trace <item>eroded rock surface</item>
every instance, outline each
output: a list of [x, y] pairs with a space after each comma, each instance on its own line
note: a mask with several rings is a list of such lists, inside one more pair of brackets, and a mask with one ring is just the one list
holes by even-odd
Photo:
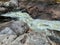
[[[33, 33], [29, 33], [21, 35], [18, 37], [15, 35], [0, 35], [0, 40], [1, 40], [0, 43], [2, 45], [50, 45], [47, 40], [45, 36], [41, 34], [37, 33], [38, 34], [31, 32]], [[1, 39], [2, 36], [4, 38]], [[36, 42], [37, 42], [37, 43], [36, 44]]]

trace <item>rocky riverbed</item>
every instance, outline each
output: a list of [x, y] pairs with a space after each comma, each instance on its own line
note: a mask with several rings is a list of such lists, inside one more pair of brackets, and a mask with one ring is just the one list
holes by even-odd
[[28, 0], [30, 1], [26, 0], [0, 0], [0, 45], [60, 45], [60, 9], [59, 11], [60, 7], [60, 4], [56, 2], [54, 1], [56, 0], [49, 0], [51, 1], [45, 0], [36, 0], [38, 1], [34, 0]]

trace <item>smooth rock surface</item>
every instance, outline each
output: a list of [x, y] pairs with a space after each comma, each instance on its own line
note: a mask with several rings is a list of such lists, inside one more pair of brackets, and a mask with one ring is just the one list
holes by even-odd
[[13, 21], [10, 26], [10, 27], [15, 33], [19, 35], [19, 34], [23, 34], [26, 33], [29, 29], [28, 25], [26, 23], [22, 21]]

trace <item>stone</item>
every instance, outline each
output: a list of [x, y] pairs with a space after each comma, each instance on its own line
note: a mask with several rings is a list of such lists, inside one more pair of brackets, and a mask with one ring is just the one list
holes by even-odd
[[14, 34], [14, 33], [18, 35], [20, 35], [28, 32], [29, 28], [29, 27], [25, 22], [21, 21], [13, 21], [4, 23], [3, 22], [3, 26], [2, 23], [0, 26], [1, 34], [6, 34], [4, 33], [9, 34]]
[[[23, 45], [49, 45], [47, 38], [46, 40], [46, 35], [43, 33], [39, 33], [32, 32], [25, 34], [21, 35], [14, 40], [11, 44], [14, 45], [20, 45], [18, 44]], [[37, 43], [36, 44], [36, 42], [37, 42]]]
[[[10, 45], [14, 40], [17, 36], [15, 35], [0, 35], [0, 44], [3, 45]], [[1, 41], [1, 39], [2, 39], [2, 40]]]
[[22, 21], [15, 21], [11, 23], [10, 28], [18, 35], [23, 34], [27, 32], [28, 32], [29, 28], [27, 24]]
[[[39, 19], [46, 19], [46, 20], [59, 20], [59, 13], [57, 14], [57, 12], [59, 12], [59, 9], [58, 10], [54, 10], [57, 9], [57, 7], [59, 7], [59, 5], [54, 3], [56, 3], [56, 0], [37, 0], [36, 2], [35, 0], [30, 0], [29, 2], [28, 0], [20, 0], [20, 2], [19, 2], [19, 7], [20, 7], [20, 9], [22, 9], [22, 10], [26, 9], [26, 11], [25, 12], [29, 13], [31, 17], [37, 19], [39, 18]], [[50, 10], [53, 9], [54, 11]], [[46, 3], [46, 2], [48, 2]], [[56, 11], [56, 13], [55, 12]], [[52, 13], [52, 12], [54, 12]], [[56, 14], [56, 16], [55, 15]], [[51, 4], [51, 5], [50, 4]], [[55, 7], [56, 7], [56, 8]], [[58, 16], [58, 17], [57, 16]], [[44, 17], [44, 18], [43, 17]], [[56, 17], [56, 18], [55, 18]]]
[[5, 7], [9, 7], [10, 5], [9, 6], [10, 2], [5, 2], [4, 5]]
[[0, 36], [2, 34], [13, 35], [16, 33], [14, 32], [8, 27], [6, 27], [6, 28], [1, 31], [0, 32]]
[[0, 12], [5, 12], [7, 9], [3, 7], [0, 7]]
[[53, 11], [52, 15], [53, 13], [52, 18], [59, 20], [60, 20], [60, 10], [58, 9], [52, 9], [52, 13]]
[[0, 1], [5, 2], [10, 1], [8, 0], [0, 0]]
[[[18, 0], [8, 0], [4, 1], [6, 0], [2, 1], [4, 0], [0, 1], [3, 2], [3, 6], [9, 7], [10, 6], [18, 6]], [[1, 2], [1, 4], [2, 4], [2, 3]]]
[[24, 35], [21, 35], [14, 40], [11, 44], [12, 45], [24, 45], [26, 41], [27, 37], [27, 34], [22, 34]]
[[18, 7], [18, 0], [10, 0], [9, 2], [11, 3], [9, 5], [13, 7], [14, 5], [14, 7]]
[[0, 2], [0, 6], [4, 5], [3, 4], [3, 2]]
[[60, 45], [60, 38], [52, 36], [48, 36], [48, 38], [47, 38], [50, 44], [53, 45]]
[[47, 40], [45, 36], [47, 35], [45, 35], [40, 33], [36, 33], [32, 32], [33, 33], [29, 33], [27, 37], [26, 41], [24, 45], [50, 45]]

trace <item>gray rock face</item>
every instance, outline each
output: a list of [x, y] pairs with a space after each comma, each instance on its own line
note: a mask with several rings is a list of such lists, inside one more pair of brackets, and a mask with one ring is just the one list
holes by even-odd
[[10, 7], [14, 7], [14, 8], [18, 6], [18, 0], [10, 0], [8, 1], [2, 1], [0, 2], [0, 6]]
[[16, 21], [12, 22], [12, 24], [10, 26], [11, 29], [17, 34], [22, 34], [28, 31], [29, 29], [26, 23], [25, 23], [21, 21]]
[[[45, 34], [35, 33], [33, 31], [32, 33], [28, 33], [27, 34], [25, 33], [25, 34], [19, 36], [18, 38], [16, 35], [7, 35], [5, 36], [5, 35], [0, 36], [0, 39], [1, 40], [0, 43], [3, 42], [3, 44], [2, 45], [4, 44], [5, 45], [6, 44], [6, 45], [49, 45], [48, 41], [47, 42], [46, 35]], [[1, 37], [3, 37], [3, 39]], [[6, 37], [4, 38], [4, 37]], [[1, 39], [2, 39], [2, 40]]]
[[1, 31], [0, 34], [9, 34], [7, 35], [15, 34], [15, 32], [14, 32], [8, 27], [7, 27]]
[[47, 35], [43, 34], [35, 33], [31, 32], [33, 33], [28, 34], [28, 37], [26, 41], [25, 45], [49, 45], [49, 44], [45, 36]]
[[17, 36], [15, 35], [0, 35], [0, 45], [11, 45], [11, 44]]
[[6, 10], [6, 13], [8, 9], [4, 7], [0, 7], [0, 13], [4, 13]]
[[7, 22], [2, 25], [0, 25], [1, 26], [0, 29], [1, 30], [0, 34], [14, 34], [14, 33], [18, 35], [23, 34], [27, 32], [28, 32], [29, 28], [27, 24], [25, 22], [21, 21], [12, 21], [8, 23]]
[[2, 4], [4, 3], [0, 2], [0, 6], [4, 5]]
[[18, 0], [10, 0], [10, 6], [18, 6]]
[[10, 3], [11, 2], [6, 2], [5, 1], [4, 6], [8, 7]]

